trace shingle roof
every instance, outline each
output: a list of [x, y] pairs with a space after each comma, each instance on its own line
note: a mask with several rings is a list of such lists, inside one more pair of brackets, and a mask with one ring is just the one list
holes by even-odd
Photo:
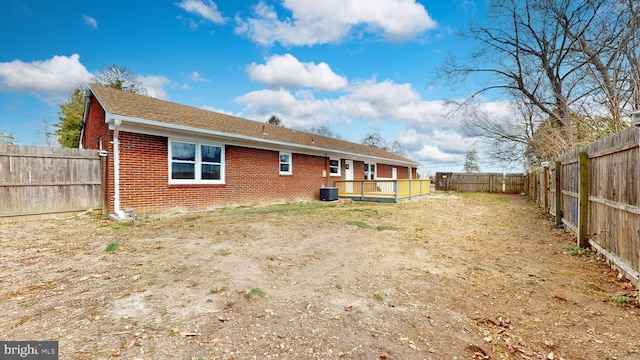
[[286, 128], [270, 124], [245, 119], [229, 115], [157, 99], [91, 83], [90, 89], [108, 113], [125, 117], [148, 120], [169, 125], [179, 125], [197, 129], [209, 130], [251, 138], [257, 143], [271, 141], [287, 143], [294, 146], [296, 145], [365, 156], [386, 159], [404, 163], [408, 166], [415, 166], [419, 164], [414, 161], [382, 149]]

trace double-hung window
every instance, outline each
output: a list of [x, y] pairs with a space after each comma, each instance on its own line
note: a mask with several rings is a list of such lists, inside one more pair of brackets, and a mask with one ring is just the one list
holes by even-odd
[[280, 152], [279, 155], [279, 174], [282, 175], [291, 175], [292, 173], [292, 155], [293, 154], [289, 153]]
[[185, 183], [189, 184], [200, 183], [205, 183], [220, 184], [224, 183], [224, 147], [219, 145], [195, 142], [186, 142], [169, 140], [169, 183]]
[[364, 166], [364, 174], [365, 180], [374, 180], [376, 177], [376, 165], [374, 164], [365, 163]]
[[330, 159], [329, 162], [330, 176], [339, 176], [341, 175], [340, 166], [340, 160], [336, 159]]

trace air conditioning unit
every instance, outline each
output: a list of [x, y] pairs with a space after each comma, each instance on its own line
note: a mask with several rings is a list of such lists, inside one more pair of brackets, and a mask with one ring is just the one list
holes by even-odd
[[321, 201], [334, 201], [338, 200], [338, 188], [336, 187], [326, 187], [324, 188], [320, 188], [320, 195], [319, 197]]

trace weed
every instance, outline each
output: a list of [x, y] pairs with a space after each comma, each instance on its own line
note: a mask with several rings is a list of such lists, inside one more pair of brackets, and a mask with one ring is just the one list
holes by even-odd
[[609, 294], [611, 295], [608, 295], [609, 300], [614, 303], [620, 305], [629, 304], [636, 305], [638, 304], [638, 300], [627, 296], [621, 295], [615, 295]]
[[105, 251], [106, 252], [111, 252], [116, 251], [119, 247], [119, 243], [116, 241], [112, 241], [106, 246]]
[[567, 255], [572, 256], [583, 256], [588, 254], [588, 249], [582, 248], [577, 245], [566, 245], [568, 246], [563, 246], [562, 248]]
[[338, 283], [339, 284], [335, 284], [335, 286], [338, 290], [342, 290], [342, 285]]
[[265, 295], [265, 293], [259, 288], [255, 287], [245, 293], [245, 299], [249, 301], [253, 299], [255, 296], [264, 297]]
[[374, 296], [375, 299], [379, 301], [382, 301], [383, 300], [383, 296], [381, 294], [375, 293]]
[[227, 249], [222, 249], [218, 251], [218, 254], [222, 256], [227, 256], [232, 254], [231, 250]]
[[363, 222], [359, 221], [350, 221], [346, 223], [348, 224], [346, 225], [352, 225], [362, 229], [364, 228], [368, 228], [371, 227], [367, 224]]

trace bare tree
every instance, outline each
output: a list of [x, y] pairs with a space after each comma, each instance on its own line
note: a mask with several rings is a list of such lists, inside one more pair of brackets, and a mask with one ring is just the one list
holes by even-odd
[[42, 136], [45, 141], [47, 147], [57, 147], [61, 144], [58, 143], [58, 138], [56, 132], [57, 131], [52, 130], [52, 119], [46, 116], [43, 120], [43, 131]]
[[440, 67], [437, 75], [452, 84], [478, 75], [485, 85], [473, 91], [471, 97], [463, 105], [468, 106], [476, 95], [497, 91], [510, 96], [524, 111], [520, 111], [521, 119], [505, 123], [489, 117], [475, 116], [468, 120], [477, 136], [488, 138], [496, 150], [505, 148], [504, 142], [510, 142], [507, 148], [523, 150], [535, 159], [534, 153], [546, 145], [538, 140], [536, 146], [529, 144], [538, 125], [545, 123], [555, 136], [544, 136], [553, 152], [570, 150], [574, 146], [625, 126], [623, 120], [630, 109], [637, 108], [639, 96], [638, 39], [639, 4], [633, 0], [490, 0], [487, 22], [473, 25], [464, 37], [480, 45], [464, 62], [452, 57]]
[[0, 144], [3, 144], [16, 145], [18, 141], [18, 136], [14, 133], [9, 133], [5, 131], [1, 131], [3, 132], [0, 132]]
[[402, 145], [398, 140], [394, 140], [391, 144], [388, 150], [390, 150], [388, 151], [397, 155], [404, 156], [406, 152], [405, 151], [404, 147]]
[[147, 96], [147, 91], [141, 83], [137, 74], [125, 67], [114, 64], [111, 64], [100, 71], [92, 77], [92, 82], [101, 84], [110, 87], [125, 91]]
[[318, 135], [332, 138], [337, 139], [343, 139], [343, 137], [338, 133], [336, 133], [331, 130], [326, 126], [325, 125], [321, 125], [317, 127], [312, 127], [305, 130], [307, 132]]
[[371, 132], [371, 133], [366, 134], [362, 141], [362, 145], [369, 146], [384, 149], [386, 150], [386, 142], [379, 133], [375, 132]]

